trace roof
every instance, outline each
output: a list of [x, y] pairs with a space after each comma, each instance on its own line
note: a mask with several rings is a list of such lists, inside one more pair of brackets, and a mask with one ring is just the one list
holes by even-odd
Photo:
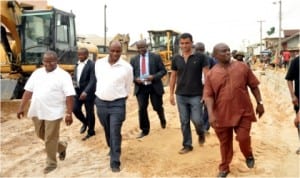
[[[90, 34], [82, 35], [78, 34], [77, 37], [84, 38], [84, 41], [87, 42], [97, 45], [104, 45], [104, 38], [94, 34]], [[111, 37], [107, 37], [106, 40], [106, 44], [108, 47], [109, 42], [114, 38]]]
[[291, 29], [287, 30], [283, 30], [284, 36], [286, 38], [291, 36], [297, 33], [299, 33], [300, 29]]
[[298, 32], [293, 34], [293, 35], [290, 36], [283, 39], [282, 42], [282, 43], [285, 42], [289, 41], [289, 40], [294, 38], [300, 35], [300, 30], [298, 30]]

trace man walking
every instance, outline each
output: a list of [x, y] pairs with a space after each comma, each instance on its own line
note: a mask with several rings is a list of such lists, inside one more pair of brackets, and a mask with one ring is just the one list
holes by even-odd
[[184, 154], [189, 152], [193, 150], [192, 141], [192, 136], [191, 132], [190, 121], [194, 124], [198, 137], [198, 141], [200, 145], [204, 144], [205, 140], [205, 130], [203, 120], [203, 109], [202, 111], [203, 103], [201, 102], [202, 98], [202, 92], [203, 88], [202, 79], [202, 72], [206, 74], [208, 67], [208, 63], [206, 58], [203, 54], [199, 53], [194, 53], [192, 48], [193, 44], [193, 39], [191, 34], [187, 33], [182, 33], [179, 39], [179, 43], [182, 53], [174, 56], [171, 66], [170, 91], [170, 103], [175, 106], [175, 97], [174, 99], [175, 85], [176, 87], [176, 98], [180, 119], [182, 135], [183, 135], [183, 148], [179, 152], [179, 154]]
[[45, 142], [45, 148], [47, 156], [46, 165], [43, 172], [46, 174], [56, 169], [57, 166], [56, 153], [59, 153], [59, 159], [64, 161], [66, 154], [67, 142], [59, 141], [59, 136], [60, 124], [64, 115], [66, 125], [71, 125], [73, 121], [72, 117], [73, 101], [73, 97], [75, 94], [70, 74], [60, 68], [57, 64], [58, 60], [57, 55], [54, 51], [48, 51], [44, 53], [43, 62], [44, 67], [35, 70], [31, 75], [24, 88], [25, 89], [20, 106], [17, 112], [17, 117], [20, 119], [24, 114], [24, 110], [27, 103], [31, 98], [31, 101], [28, 113], [28, 117], [32, 118], [37, 136]]
[[[80, 131], [81, 134], [85, 133], [88, 127], [87, 135], [82, 139], [84, 141], [95, 135], [95, 121], [94, 104], [95, 96], [96, 82], [94, 70], [94, 62], [88, 59], [89, 53], [88, 48], [80, 48], [78, 51], [78, 57], [79, 59], [75, 67], [73, 81], [75, 88], [76, 93], [73, 111], [74, 115], [79, 119], [82, 124]], [[82, 110], [82, 105], [86, 106], [85, 107], [85, 115]]]
[[248, 87], [249, 87], [257, 102], [256, 112], [260, 118], [263, 115], [264, 111], [262, 100], [258, 86], [259, 82], [249, 67], [244, 63], [231, 60], [230, 49], [225, 43], [220, 43], [214, 46], [213, 53], [214, 57], [219, 61], [207, 74], [204, 89], [204, 97], [208, 112], [210, 125], [213, 127], [220, 143], [221, 156], [222, 160], [219, 166], [219, 172], [218, 177], [226, 177], [230, 171], [229, 164], [231, 163], [233, 155], [233, 132], [236, 132], [236, 139], [239, 143], [240, 149], [246, 160], [246, 164], [249, 168], [253, 168], [255, 161], [251, 146], [251, 139], [250, 135], [251, 125], [256, 119], [252, 104], [248, 92]]
[[137, 42], [137, 47], [139, 54], [131, 59], [131, 64], [133, 68], [134, 80], [135, 87], [134, 89], [134, 93], [136, 96], [139, 108], [139, 124], [142, 131], [138, 137], [141, 138], [149, 134], [150, 129], [150, 125], [148, 113], [147, 109], [149, 102], [149, 96], [153, 108], [157, 113], [160, 120], [161, 127], [164, 129], [166, 126], [166, 122], [163, 105], [163, 98], [164, 90], [162, 82], [162, 78], [167, 72], [160, 56], [154, 53], [147, 51], [147, 45], [145, 40], [141, 40]]

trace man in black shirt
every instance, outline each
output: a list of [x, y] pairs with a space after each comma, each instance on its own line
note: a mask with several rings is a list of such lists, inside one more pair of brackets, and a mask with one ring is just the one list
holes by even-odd
[[[175, 105], [174, 93], [176, 94], [176, 98], [180, 119], [182, 135], [183, 135], [183, 148], [179, 152], [179, 154], [184, 154], [189, 152], [193, 150], [192, 143], [192, 137], [191, 132], [190, 121], [192, 121], [195, 127], [195, 129], [198, 135], [198, 141], [200, 145], [204, 144], [205, 140], [205, 131], [203, 123], [202, 98], [203, 85], [202, 82], [202, 70], [205, 75], [208, 70], [208, 64], [207, 59], [204, 54], [198, 53], [193, 53], [193, 48], [192, 50], [193, 42], [192, 35], [188, 33], [182, 33], [179, 39], [179, 43], [181, 50], [182, 54], [175, 55], [172, 61], [171, 67], [170, 90], [170, 104]], [[176, 86], [176, 92], [175, 89], [175, 84]]]
[[[299, 62], [299, 54], [297, 57], [292, 60], [289, 68], [285, 78], [287, 80], [287, 84], [289, 89], [293, 105], [294, 105], [294, 109], [296, 113], [296, 116], [295, 123], [298, 129], [298, 134], [300, 134], [300, 121], [299, 102], [299, 97], [300, 93], [299, 88], [300, 83], [299, 82], [299, 75], [300, 77], [299, 67], [300, 63]], [[297, 148], [299, 149], [295, 152], [298, 154], [300, 154], [300, 148]]]

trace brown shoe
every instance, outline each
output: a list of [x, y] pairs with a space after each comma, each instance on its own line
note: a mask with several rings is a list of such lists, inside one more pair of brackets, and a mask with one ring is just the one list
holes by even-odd
[[182, 148], [179, 152], [179, 154], [185, 154], [193, 150], [193, 147], [186, 147]]
[[52, 171], [56, 169], [56, 166], [52, 166], [54, 167], [48, 167], [44, 168], [44, 172], [43, 170], [44, 174], [47, 174]]

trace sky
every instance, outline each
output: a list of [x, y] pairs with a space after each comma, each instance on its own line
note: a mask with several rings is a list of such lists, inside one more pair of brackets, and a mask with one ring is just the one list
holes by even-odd
[[[262, 39], [268, 37], [267, 32], [271, 27], [275, 27], [275, 32], [272, 36], [279, 37], [279, 8], [280, 10], [279, 0], [75, 0], [48, 0], [48, 4], [65, 11], [72, 11], [76, 16], [76, 24], [77, 34], [83, 35], [86, 34], [95, 34], [104, 38], [104, 14], [106, 14], [106, 26], [107, 28], [106, 37], [113, 37], [117, 34], [130, 34], [130, 45], [142, 37], [148, 40], [148, 30], [160, 30], [171, 29], [182, 33], [187, 32], [192, 34], [194, 42], [203, 42], [206, 46], [206, 51], [211, 51], [214, 45], [220, 42], [224, 42], [228, 44], [231, 49], [244, 50], [246, 46], [260, 42], [260, 24], [262, 24]], [[282, 29], [300, 29], [300, 0], [281, 0], [282, 18]], [[106, 3], [106, 13], [104, 9]]]

